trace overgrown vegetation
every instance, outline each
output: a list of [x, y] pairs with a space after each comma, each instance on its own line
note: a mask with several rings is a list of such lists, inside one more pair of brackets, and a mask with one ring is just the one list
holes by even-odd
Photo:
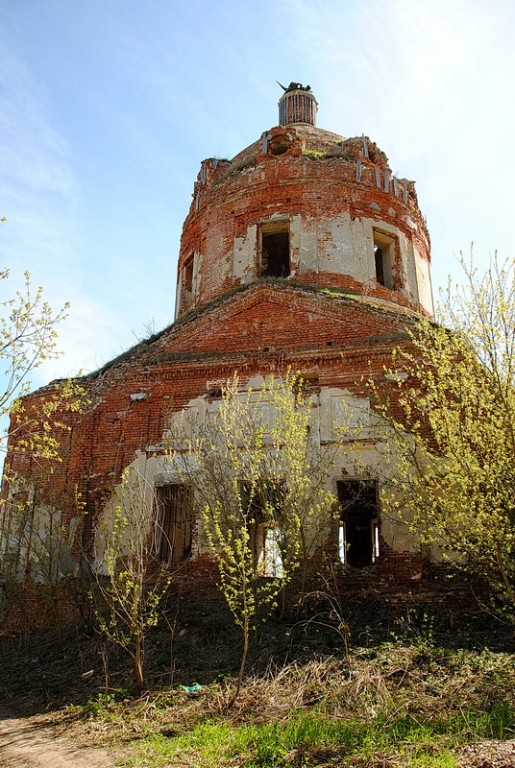
[[340, 158], [349, 161], [355, 161], [355, 158], [351, 156], [348, 152], [344, 150], [324, 151], [309, 149], [305, 149], [302, 154], [307, 157], [314, 159], [323, 159], [323, 160], [335, 158]]
[[258, 389], [241, 388], [237, 375], [223, 385], [220, 400], [207, 418], [200, 418], [192, 422], [185, 418], [172, 420], [170, 428], [170, 462], [181, 483], [193, 489], [202, 522], [202, 535], [218, 568], [220, 588], [236, 624], [242, 630], [243, 650], [235, 690], [229, 706], [237, 699], [245, 669], [251, 633], [256, 629], [258, 620], [264, 620], [276, 606], [278, 598], [302, 563], [307, 563], [314, 550], [327, 535], [335, 498], [325, 487], [329, 467], [323, 460], [310, 428], [312, 401], [302, 392], [303, 381], [288, 371], [283, 379], [265, 378]]
[[[474, 628], [484, 626], [484, 615], [476, 623], [454, 623], [452, 630], [427, 616], [408, 613], [396, 619], [372, 603], [365, 612], [356, 602], [362, 613], [353, 619], [351, 604], [346, 605], [352, 630], [350, 653], [344, 657], [334, 641], [336, 635], [310, 623], [290, 624], [274, 621], [260, 628], [251, 645], [250, 661], [251, 671], [243, 683], [238, 701], [228, 716], [225, 705], [239, 661], [233, 651], [235, 632], [222, 609], [201, 615], [185, 606], [170, 613], [176, 617], [173, 646], [168, 644], [168, 628], [154, 629], [148, 645], [149, 678], [154, 688], [136, 699], [128, 692], [129, 672], [113, 649], [111, 685], [106, 688], [100, 660], [101, 644], [97, 635], [69, 636], [64, 646], [46, 645], [40, 640], [23, 651], [18, 647], [5, 652], [0, 679], [0, 696], [6, 701], [30, 704], [33, 711], [48, 711], [46, 718], [62, 724], [79, 742], [106, 746], [114, 750], [119, 765], [140, 768], [180, 765], [202, 768], [226, 767], [257, 768], [345, 765], [357, 768], [388, 766], [422, 768], [460, 765], [457, 755], [464, 745], [486, 739], [505, 740], [515, 737], [515, 671], [513, 648], [510, 638], [491, 631], [476, 635]], [[483, 646], [487, 634], [496, 651]], [[458, 647], [461, 640], [470, 647]]]
[[[297, 379], [286, 376], [286, 386], [270, 379], [260, 392], [239, 393], [237, 379], [228, 384], [204, 431], [193, 428], [177, 478], [195, 488], [203, 524], [203, 536], [217, 565], [228, 608], [244, 636], [241, 656], [227, 612], [206, 615], [162, 612], [170, 574], [155, 561], [151, 533], [155, 518], [155, 500], [145, 474], [124, 477], [103, 530], [105, 557], [98, 587], [106, 609], [97, 611], [99, 635], [70, 637], [68, 645], [28, 644], [30, 655], [6, 649], [0, 692], [6, 700], [29, 703], [38, 709], [67, 704], [64, 722], [92, 722], [110, 743], [123, 750], [123, 764], [136, 767], [176, 764], [257, 768], [345, 765], [354, 766], [455, 766], [455, 749], [473, 739], [508, 739], [515, 735], [515, 679], [513, 649], [490, 651], [494, 634], [470, 647], [474, 636], [469, 624], [463, 637], [469, 648], [458, 647], [457, 635], [438, 639], [433, 623], [408, 616], [401, 625], [382, 627], [381, 636], [365, 621], [355, 628], [343, 607], [291, 624], [272, 621], [262, 628], [257, 619], [274, 611], [278, 596], [301, 563], [309, 559], [306, 532], [321, 520], [330, 520], [331, 497], [323, 491], [325, 476], [310, 447], [309, 404]], [[494, 265], [482, 284], [468, 268], [469, 294], [448, 294], [447, 316], [452, 332], [422, 320], [411, 336], [412, 350], [399, 352], [400, 366], [384, 373], [392, 399], [381, 400], [396, 469], [390, 483], [390, 509], [401, 516], [409, 502], [409, 523], [426, 544], [437, 545], [461, 568], [488, 581], [497, 608], [500, 604], [510, 620], [514, 619], [515, 565], [514, 409], [513, 348], [515, 342], [513, 267]], [[45, 522], [33, 537], [36, 487], [20, 488], [0, 531], [0, 544], [15, 565], [9, 581], [15, 585], [23, 558], [54, 590], [62, 576], [60, 564], [76, 536], [73, 525], [64, 537], [59, 513], [51, 498], [42, 499]], [[26, 374], [54, 350], [54, 325], [60, 318], [27, 289], [6, 305], [11, 313], [1, 326], [6, 364], [11, 376], [3, 406], [24, 389]], [[80, 408], [80, 391], [61, 388], [48, 398], [49, 411], [43, 414], [43, 436], [26, 428], [17, 448], [45, 460], [59, 461], [59, 443], [44, 437], [54, 412]], [[133, 657], [137, 691], [149, 687], [147, 694], [133, 699], [128, 673], [116, 646]], [[13, 425], [27, 418], [20, 404], [16, 404]], [[148, 675], [144, 674], [144, 648], [148, 639]]]
[[462, 259], [464, 285], [450, 285], [440, 304], [440, 325], [421, 319], [410, 333], [411, 346], [398, 349], [392, 368], [386, 372], [385, 383], [370, 385], [378, 406], [387, 423], [385, 438], [391, 470], [383, 500], [386, 512], [403, 518], [423, 543], [436, 548], [456, 566], [487, 585], [492, 608], [503, 613], [513, 622], [515, 618], [515, 301], [515, 261], [500, 264], [494, 257], [486, 274], [480, 276], [471, 264]]
[[117, 488], [109, 513], [102, 518], [99, 524], [99, 539], [104, 547], [96, 571], [96, 580], [91, 593], [99, 629], [108, 641], [117, 645], [129, 654], [133, 662], [137, 690], [141, 691], [145, 685], [145, 642], [149, 629], [157, 625], [160, 607], [166, 596], [172, 577], [166, 565], [156, 561], [152, 533], [155, 528], [155, 489], [145, 476], [143, 459], [143, 468], [136, 467], [125, 471]]
[[227, 179], [248, 168], [257, 166], [257, 155], [252, 155], [250, 156], [245, 156], [236, 163], [231, 164], [229, 168], [217, 178], [215, 180], [212, 186], [215, 188], [226, 181]]

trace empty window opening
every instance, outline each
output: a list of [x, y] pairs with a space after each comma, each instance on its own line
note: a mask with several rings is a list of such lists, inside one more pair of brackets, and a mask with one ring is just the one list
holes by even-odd
[[280, 514], [281, 497], [283, 492], [283, 485], [281, 481], [268, 483], [253, 489], [251, 494], [249, 487], [243, 487], [243, 504], [247, 506], [246, 512], [249, 516], [249, 545], [254, 557], [254, 561], [263, 576], [275, 578], [284, 578], [284, 567], [282, 551], [282, 532], [276, 520]]
[[159, 560], [167, 562], [177, 562], [187, 559], [191, 556], [192, 546], [193, 499], [192, 487], [179, 484], [171, 484], [157, 488], [157, 509], [155, 539], [155, 550]]
[[194, 253], [187, 260], [183, 266], [182, 275], [182, 283], [184, 291], [191, 293], [193, 292], [194, 261]]
[[353, 480], [337, 481], [338, 498], [340, 505], [340, 517], [338, 531], [338, 554], [340, 562], [353, 568], [362, 568], [373, 564], [379, 556], [378, 486], [377, 480]]
[[290, 275], [290, 253], [289, 232], [287, 227], [281, 230], [262, 232], [261, 241], [261, 275], [268, 277], [286, 277]]
[[290, 146], [290, 142], [289, 138], [285, 135], [278, 135], [280, 136], [273, 137], [270, 142], [270, 153], [276, 156], [284, 154], [289, 150]]
[[381, 285], [385, 285], [383, 258], [382, 249], [378, 245], [374, 245], [375, 267], [376, 275], [376, 279]]
[[375, 276], [378, 283], [390, 289], [394, 289], [393, 267], [395, 254], [395, 239], [374, 230], [373, 234], [374, 246], [375, 270]]
[[279, 528], [268, 525], [264, 523], [254, 523], [251, 528], [250, 535], [250, 543], [256, 563], [263, 576], [274, 578], [284, 578], [284, 567], [281, 544], [281, 532]]

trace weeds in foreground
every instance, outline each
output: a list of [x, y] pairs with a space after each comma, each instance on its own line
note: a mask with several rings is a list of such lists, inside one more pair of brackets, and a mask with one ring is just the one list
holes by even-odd
[[[230, 767], [253, 768], [327, 766], [343, 760], [353, 768], [390, 765], [417, 768], [450, 768], [459, 765], [452, 751], [474, 740], [515, 738], [515, 674], [512, 654], [483, 651], [450, 651], [419, 640], [410, 647], [397, 642], [355, 651], [344, 660], [329, 658], [278, 668], [270, 666], [266, 674], [246, 680], [240, 697], [230, 717], [224, 714], [224, 703], [229, 692], [226, 681], [203, 687], [196, 698], [177, 688], [134, 702], [107, 702], [104, 714], [98, 713], [105, 727], [110, 720], [109, 740], [125, 751], [122, 764], [134, 768], [149, 768], [172, 765], [200, 768]], [[113, 724], [113, 713], [118, 714], [118, 726]]]
[[133, 766], [193, 765], [197, 768], [236, 765], [248, 768], [271, 768], [277, 766], [312, 766], [326, 764], [330, 759], [351, 760], [347, 765], [371, 764], [377, 754], [393, 756], [408, 766], [457, 766], [450, 749], [468, 738], [489, 738], [496, 734], [503, 738], [509, 731], [509, 724], [513, 725], [515, 713], [501, 707], [500, 710], [475, 716], [471, 713], [460, 722], [450, 719], [433, 722], [420, 722], [412, 717], [402, 717], [392, 721], [380, 715], [372, 720], [345, 720], [332, 718], [317, 712], [294, 712], [287, 723], [278, 722], [258, 724], [248, 723], [233, 725], [227, 721], [209, 721], [201, 723], [188, 732], [177, 736], [160, 733], [154, 734], [143, 740], [125, 765]]
[[[441, 628], [428, 617], [409, 616], [385, 627], [381, 617], [381, 638], [375, 637], [368, 613], [351, 638], [348, 653], [344, 652], [337, 633], [310, 622], [303, 626], [279, 624], [264, 628], [255, 639], [252, 658], [253, 674], [244, 680], [241, 695], [229, 715], [225, 707], [233, 689], [238, 649], [234, 630], [226, 614], [201, 618], [192, 612], [176, 634], [171, 658], [168, 634], [157, 634], [148, 650], [153, 690], [135, 699], [130, 690], [130, 671], [122, 654], [111, 657], [109, 686], [102, 675], [98, 637], [81, 635], [58, 647], [40, 640], [25, 650], [17, 645], [5, 650], [0, 671], [0, 697], [17, 709], [18, 705], [63, 728], [69, 737], [83, 744], [101, 744], [115, 751], [119, 765], [134, 768], [158, 768], [173, 765], [179, 768], [318, 768], [340, 765], [358, 768], [457, 768], [462, 749], [484, 739], [515, 739], [515, 656], [499, 649], [512, 649], [512, 637], [498, 638], [497, 651], [484, 649], [485, 633], [473, 635], [474, 622], [453, 627], [452, 636], [442, 634]], [[467, 650], [454, 645], [468, 640]], [[490, 627], [488, 641], [496, 641]], [[25, 690], [18, 683], [23, 678]]]

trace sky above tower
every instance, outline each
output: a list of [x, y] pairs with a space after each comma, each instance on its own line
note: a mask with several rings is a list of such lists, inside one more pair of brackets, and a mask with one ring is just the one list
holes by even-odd
[[9, 219], [0, 225], [0, 265], [11, 268], [12, 279], [0, 288], [4, 292], [20, 282], [26, 268], [54, 306], [71, 301], [70, 316], [60, 329], [61, 358], [44, 366], [33, 383], [93, 370], [138, 341], [172, 322], [180, 234], [201, 160], [207, 157], [231, 158], [279, 121], [277, 103], [283, 92], [276, 82], [310, 84], [319, 104], [317, 126], [346, 136], [367, 135], [388, 155], [393, 173], [416, 181], [420, 208], [426, 216], [432, 240], [432, 269], [435, 296], [450, 274], [459, 279], [458, 255], [474, 242], [475, 263], [481, 271], [496, 248], [502, 258], [510, 257], [515, 156], [507, 145], [515, 133], [515, 5], [509, 0], [262, 0], [258, 3], [221, 0], [0, 0], [0, 215]]

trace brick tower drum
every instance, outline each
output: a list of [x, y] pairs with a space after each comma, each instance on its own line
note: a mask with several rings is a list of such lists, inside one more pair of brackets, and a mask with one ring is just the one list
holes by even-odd
[[308, 86], [292, 83], [279, 102], [281, 120], [290, 121], [265, 131], [257, 141], [229, 160], [210, 158], [203, 161], [193, 190], [193, 199], [183, 229], [179, 259], [176, 316], [216, 298], [237, 286], [261, 280], [281, 280], [354, 292], [431, 315], [433, 310], [430, 276], [430, 239], [418, 205], [414, 182], [392, 175], [386, 155], [366, 136], [349, 138], [315, 127], [316, 101]]

